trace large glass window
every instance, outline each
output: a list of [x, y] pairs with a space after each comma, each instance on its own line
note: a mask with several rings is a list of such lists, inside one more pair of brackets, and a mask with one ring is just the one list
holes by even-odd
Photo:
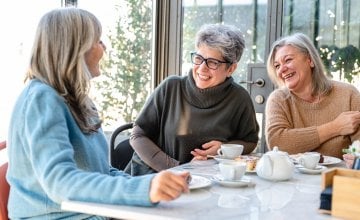
[[[150, 92], [150, 88], [152, 77], [152, 32], [153, 28], [152, 15], [152, 0], [104, 1], [98, 1], [78, 0], [77, 7], [87, 9], [97, 15], [103, 25], [103, 32], [102, 37], [107, 49], [101, 64], [102, 74], [98, 77], [93, 79], [92, 95], [104, 122], [103, 124], [104, 130], [110, 132], [123, 123], [133, 121], [137, 116]], [[99, 7], [104, 14], [100, 14]]]
[[28, 62], [36, 27], [41, 16], [51, 9], [68, 6], [72, 6], [88, 10], [97, 16], [101, 22], [103, 27], [102, 39], [107, 46], [107, 50], [102, 61], [102, 76], [94, 79], [91, 93], [104, 121], [104, 130], [111, 132], [114, 128], [127, 121], [133, 120], [143, 105], [146, 98], [150, 92], [152, 52], [152, 0], [109, 0], [105, 1], [83, 0], [41, 0], [33, 1], [13, 0], [2, 3], [0, 10], [0, 25], [4, 30], [0, 36], [3, 51], [0, 62], [4, 79], [0, 81], [0, 91], [2, 95], [0, 101], [0, 140], [6, 139], [9, 121], [13, 105], [24, 85], [23, 81]]

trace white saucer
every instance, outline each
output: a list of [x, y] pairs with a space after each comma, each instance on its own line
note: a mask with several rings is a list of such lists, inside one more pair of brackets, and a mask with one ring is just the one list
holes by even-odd
[[251, 179], [252, 178], [244, 177], [240, 180], [234, 181], [224, 180], [222, 176], [220, 175], [216, 175], [212, 177], [211, 180], [223, 186], [230, 187], [240, 187], [251, 186], [255, 185], [254, 181], [253, 183]]
[[322, 172], [323, 171], [327, 169], [327, 167], [320, 165], [319, 165], [314, 169], [310, 169], [306, 168], [301, 165], [297, 165], [295, 166], [301, 173], [310, 174], [321, 174]]
[[191, 177], [191, 182], [189, 184], [189, 189], [191, 190], [195, 189], [204, 188], [210, 186], [212, 183], [209, 179], [204, 177], [195, 175], [191, 175], [192, 179]]
[[329, 156], [324, 156], [323, 155], [324, 159], [323, 163], [319, 163], [319, 165], [330, 165], [337, 164], [341, 162], [342, 162], [342, 160], [338, 158]]
[[235, 161], [235, 159], [226, 158], [226, 157], [220, 155], [216, 155], [213, 157], [216, 161], [220, 162], [225, 161]]
[[[338, 158], [330, 156], [325, 156], [325, 155], [323, 156], [324, 160], [321, 164], [320, 162], [319, 165], [332, 165], [337, 164], [341, 162], [342, 162], [342, 160]], [[303, 154], [304, 153], [300, 153], [296, 154], [290, 155], [290, 157], [294, 163], [295, 164], [299, 164], [299, 159]]]

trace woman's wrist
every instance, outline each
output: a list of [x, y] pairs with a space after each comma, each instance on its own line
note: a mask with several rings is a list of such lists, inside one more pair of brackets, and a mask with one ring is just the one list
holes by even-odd
[[340, 135], [339, 129], [338, 127], [340, 126], [336, 126], [335, 122], [333, 121], [330, 122], [319, 126], [317, 126], [317, 129], [319, 136], [320, 143], [322, 143], [332, 138]]

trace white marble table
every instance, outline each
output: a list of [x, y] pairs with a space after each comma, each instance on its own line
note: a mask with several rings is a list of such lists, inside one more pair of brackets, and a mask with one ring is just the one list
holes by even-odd
[[[329, 215], [318, 213], [320, 203], [321, 181], [321, 175], [315, 175], [303, 174], [295, 171], [292, 179], [288, 181], [278, 182], [269, 181], [259, 178], [256, 173], [246, 174], [255, 184], [254, 186], [233, 188], [221, 186], [214, 182], [209, 187], [192, 190], [189, 194], [185, 194], [176, 200], [169, 202], [161, 202], [157, 207], [136, 207], [98, 204], [73, 201], [67, 201], [62, 203], [62, 209], [70, 211], [74, 211], [123, 219], [194, 219], [199, 220], [204, 219], [208, 220], [231, 219], [264, 220], [299, 219], [337, 219]], [[174, 170], [186, 170], [190, 171], [192, 175], [197, 175], [211, 178], [212, 175], [218, 174], [218, 166], [215, 160], [210, 160], [206, 161], [198, 161], [186, 164], [175, 168]], [[344, 166], [343, 162], [334, 166]]]

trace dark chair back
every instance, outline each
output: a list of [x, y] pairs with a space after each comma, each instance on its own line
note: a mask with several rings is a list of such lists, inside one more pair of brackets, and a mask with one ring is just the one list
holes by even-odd
[[[112, 134], [110, 140], [110, 161], [112, 166], [121, 170], [125, 170], [124, 169], [131, 159], [134, 151], [129, 142], [129, 134], [122, 135], [120, 140], [120, 134], [124, 134], [124, 132], [129, 130], [133, 128], [133, 123], [131, 122], [132, 123], [127, 123], [118, 127]], [[119, 137], [120, 141], [117, 141]]]

